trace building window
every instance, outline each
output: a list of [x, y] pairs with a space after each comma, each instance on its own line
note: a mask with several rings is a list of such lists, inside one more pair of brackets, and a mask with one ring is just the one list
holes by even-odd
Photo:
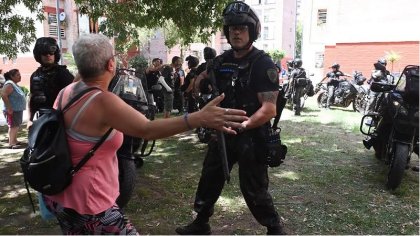
[[265, 4], [275, 4], [276, 2], [276, 0], [265, 0]]
[[324, 64], [324, 53], [322, 52], [316, 52], [315, 55], [315, 68], [323, 68]]
[[7, 62], [7, 57], [5, 56], [1, 59], [3, 59], [3, 64], [6, 64]]
[[269, 28], [268, 27], [264, 27], [263, 38], [264, 39], [268, 39], [269, 35]]
[[274, 30], [272, 30], [273, 28], [266, 26], [265, 26], [263, 30], [263, 35], [262, 35], [264, 40], [270, 40], [274, 39]]
[[[57, 19], [56, 14], [50, 13], [48, 15], [49, 32], [49, 36], [54, 37], [58, 37], [57, 31], [58, 29]], [[60, 27], [60, 36], [61, 38], [65, 38], [65, 31], [63, 26], [61, 24]]]
[[264, 22], [274, 22], [275, 20], [275, 10], [273, 9], [267, 9], [266, 11], [265, 9], [264, 16]]
[[318, 26], [326, 24], [327, 20], [327, 9], [318, 9], [317, 20], [317, 24]]

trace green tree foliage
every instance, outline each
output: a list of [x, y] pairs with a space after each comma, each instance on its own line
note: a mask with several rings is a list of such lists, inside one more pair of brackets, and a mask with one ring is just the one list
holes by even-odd
[[136, 76], [140, 78], [141, 77], [145, 75], [144, 73], [148, 65], [148, 61], [145, 57], [141, 55], [138, 55], [130, 59], [129, 63], [130, 67], [134, 68], [136, 71]]
[[[28, 52], [30, 44], [36, 40], [36, 36], [35, 21], [44, 19], [42, 7], [42, 0], [1, 0], [0, 7], [0, 53], [12, 58], [16, 57], [19, 52]], [[34, 14], [34, 18], [22, 15], [21, 10], [22, 8], [26, 8]]]
[[[110, 37], [115, 37], [117, 51], [124, 52], [133, 45], [140, 45], [147, 41], [143, 38], [150, 36], [151, 29], [162, 28], [167, 31], [166, 43], [169, 48], [179, 43], [182, 46], [196, 41], [207, 42], [211, 35], [220, 29], [222, 25], [222, 19], [221, 14], [224, 7], [231, 0], [127, 0], [123, 1], [111, 0], [75, 0], [76, 5], [79, 7], [79, 13], [87, 15], [96, 22], [103, 16], [105, 20], [101, 22], [99, 30], [102, 33]], [[0, 9], [0, 54], [4, 54], [10, 57], [15, 57], [19, 51], [24, 52], [29, 51], [30, 44], [36, 40], [35, 29], [35, 20], [43, 21], [44, 17], [42, 7], [42, 0], [1, 0]], [[36, 15], [35, 19], [30, 18], [13, 11], [17, 6], [22, 7], [22, 5], [27, 8]]]
[[186, 45], [193, 42], [197, 39], [201, 42], [207, 42], [211, 35], [220, 29], [222, 25], [222, 19], [221, 14], [224, 7], [231, 0], [173, 0], [169, 1], [165, 0], [127, 0], [117, 4], [116, 1], [102, 0], [75, 0], [82, 14], [86, 14], [95, 21], [101, 17], [106, 17], [101, 23], [99, 30], [107, 36], [114, 36], [116, 41], [117, 50], [124, 52], [128, 48], [133, 45], [137, 45], [141, 44], [139, 28], [144, 28], [148, 29], [163, 28], [166, 33], [166, 46], [171, 47], [177, 44]]
[[296, 39], [295, 46], [296, 44], [295, 53], [295, 58], [301, 58], [302, 52], [302, 39], [303, 27], [302, 22], [299, 21], [297, 24], [296, 33]]
[[394, 68], [394, 63], [400, 60], [401, 59], [401, 55], [397, 52], [390, 50], [392, 51], [386, 51], [385, 53], [385, 57], [391, 64], [391, 72], [393, 72]]
[[283, 59], [285, 55], [285, 51], [276, 49], [277, 50], [272, 50], [267, 52], [275, 63], [278, 62], [279, 62]]

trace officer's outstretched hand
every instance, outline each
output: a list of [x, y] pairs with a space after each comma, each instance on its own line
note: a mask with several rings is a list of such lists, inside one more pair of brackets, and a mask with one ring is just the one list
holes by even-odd
[[201, 126], [211, 128], [218, 130], [220, 130], [226, 133], [234, 134], [238, 133], [234, 130], [242, 130], [246, 128], [241, 122], [245, 121], [249, 119], [246, 115], [245, 111], [237, 109], [226, 108], [222, 108], [218, 106], [225, 96], [226, 95], [222, 94], [211, 101], [204, 107], [199, 111], [201, 119]]

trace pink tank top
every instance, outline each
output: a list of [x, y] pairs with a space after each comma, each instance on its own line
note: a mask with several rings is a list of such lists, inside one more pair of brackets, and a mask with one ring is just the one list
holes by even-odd
[[[71, 185], [59, 194], [47, 197], [66, 208], [70, 208], [76, 211], [80, 214], [86, 214], [93, 215], [101, 213], [114, 205], [119, 194], [118, 167], [118, 161], [116, 156], [116, 152], [122, 144], [123, 140], [123, 135], [121, 132], [114, 130], [103, 144], [98, 148], [93, 157], [86, 162], [84, 166], [74, 175]], [[68, 133], [67, 138], [74, 166], [78, 163], [87, 152], [95, 145], [96, 141], [90, 141], [80, 140], [71, 136]], [[64, 97], [66, 97], [66, 95], [72, 86], [66, 87]], [[91, 96], [95, 91], [89, 93], [84, 96]]]

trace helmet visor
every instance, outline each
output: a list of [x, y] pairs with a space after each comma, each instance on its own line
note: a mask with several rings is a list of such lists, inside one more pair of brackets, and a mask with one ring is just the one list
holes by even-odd
[[225, 15], [231, 13], [231, 12], [236, 13], [249, 13], [250, 11], [250, 7], [242, 2], [234, 2], [230, 4], [229, 4], [226, 8], [223, 13]]
[[44, 45], [44, 46], [41, 52], [41, 55], [48, 55], [46, 54], [54, 55], [57, 49], [57, 46], [53, 45]]

